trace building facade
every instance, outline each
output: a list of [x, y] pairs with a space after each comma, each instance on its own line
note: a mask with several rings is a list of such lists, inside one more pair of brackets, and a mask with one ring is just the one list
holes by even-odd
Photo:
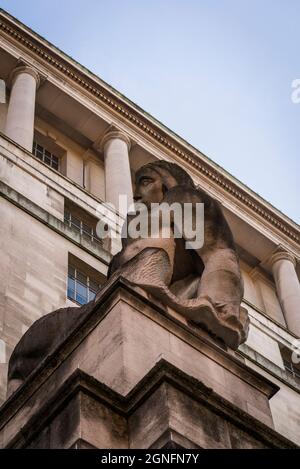
[[[12, 350], [21, 337], [36, 319], [57, 308], [84, 304], [93, 299], [98, 288], [105, 280], [110, 259], [119, 249], [118, 235], [124, 218], [122, 211], [115, 213], [110, 204], [117, 207], [119, 193], [132, 197], [132, 182], [135, 173], [143, 164], [160, 159], [180, 164], [200, 187], [220, 202], [238, 248], [245, 289], [243, 304], [250, 316], [250, 330], [247, 342], [240, 347], [238, 353], [244, 363], [277, 385], [280, 390], [269, 400], [275, 430], [296, 444], [300, 444], [300, 366], [299, 362], [300, 312], [300, 228], [296, 224], [205, 156], [86, 69], [5, 12], [0, 11], [0, 75], [3, 91], [0, 102], [1, 241], [0, 324], [0, 401], [5, 401], [7, 366]], [[97, 236], [96, 225], [104, 214], [117, 235], [103, 240]]]

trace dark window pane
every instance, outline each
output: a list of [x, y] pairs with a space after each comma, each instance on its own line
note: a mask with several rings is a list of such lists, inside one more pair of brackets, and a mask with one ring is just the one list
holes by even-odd
[[33, 144], [33, 149], [32, 151], [35, 156], [39, 159], [43, 161], [48, 165], [54, 169], [59, 171], [59, 158], [51, 153], [51, 152], [35, 142]]
[[58, 164], [58, 160], [52, 160], [52, 168], [56, 170], [58, 170], [59, 165]]
[[89, 289], [92, 291], [96, 292], [98, 289], [99, 288], [97, 283], [90, 280], [89, 285]]
[[73, 299], [75, 299], [75, 280], [71, 277], [69, 275], [68, 280], [68, 298]]
[[90, 236], [91, 236], [92, 232], [91, 226], [90, 228], [88, 225], [87, 225], [83, 223], [82, 226], [82, 231]]
[[44, 162], [48, 165], [50, 166], [51, 162], [51, 158], [50, 157], [46, 155], [44, 159]]
[[87, 290], [87, 286], [83, 284], [82, 283], [77, 281], [76, 284], [76, 292], [81, 296], [87, 299], [88, 295]]
[[87, 276], [83, 274], [82, 273], [77, 271], [77, 280], [85, 286], [87, 286]]
[[75, 290], [75, 283], [74, 276], [73, 278], [70, 274], [68, 277], [68, 288], [72, 289], [70, 290]]
[[76, 218], [72, 216], [71, 221], [72, 219], [72, 225], [77, 228], [80, 229], [80, 224], [81, 224], [79, 219]]
[[75, 276], [75, 268], [73, 266], [69, 265], [68, 272], [70, 277], [71, 276], [73, 279]]
[[69, 288], [68, 289], [67, 295], [69, 299], [74, 300], [75, 300], [75, 291]]

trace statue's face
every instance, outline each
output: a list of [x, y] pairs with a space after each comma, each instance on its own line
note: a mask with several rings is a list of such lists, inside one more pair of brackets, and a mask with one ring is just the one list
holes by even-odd
[[145, 204], [148, 206], [152, 203], [160, 203], [163, 199], [164, 196], [162, 179], [160, 175], [154, 171], [150, 169], [145, 169], [144, 171], [140, 172], [136, 180], [134, 198], [135, 202], [140, 202]]

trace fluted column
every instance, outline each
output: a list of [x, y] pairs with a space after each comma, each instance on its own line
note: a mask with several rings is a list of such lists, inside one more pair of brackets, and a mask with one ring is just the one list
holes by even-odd
[[119, 195], [127, 196], [128, 208], [133, 202], [133, 194], [131, 176], [129, 160], [130, 140], [123, 132], [117, 130], [113, 130], [105, 134], [101, 144], [104, 153], [105, 175], [105, 185], [106, 201], [114, 205], [121, 214], [125, 216], [126, 212], [125, 208], [119, 207]]
[[7, 136], [26, 149], [32, 151], [34, 128], [35, 102], [36, 90], [39, 84], [39, 75], [34, 69], [28, 66], [19, 66], [13, 70], [11, 77], [11, 84], [12, 82], [11, 92], [7, 115], [5, 132]]
[[278, 298], [281, 304], [288, 328], [293, 333], [300, 337], [300, 284], [295, 269], [296, 265], [296, 261], [293, 255], [288, 252], [278, 251], [273, 254], [271, 258], [271, 263], [273, 274], [275, 280]]

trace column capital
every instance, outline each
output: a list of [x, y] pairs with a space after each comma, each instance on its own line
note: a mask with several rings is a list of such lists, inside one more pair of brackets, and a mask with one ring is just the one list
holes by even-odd
[[9, 82], [12, 86], [17, 76], [21, 73], [26, 73], [34, 77], [36, 81], [36, 88], [38, 88], [41, 82], [41, 77], [39, 73], [35, 68], [25, 64], [18, 64], [11, 72], [9, 78]]
[[275, 251], [271, 256], [269, 261], [271, 266], [273, 266], [275, 263], [276, 262], [280, 260], [285, 260], [290, 261], [296, 268], [296, 260], [295, 256], [291, 253], [285, 250], [278, 250], [280, 251]]
[[129, 151], [131, 147], [131, 141], [127, 134], [121, 130], [115, 128], [111, 128], [106, 132], [101, 140], [98, 145], [97, 145], [100, 150], [103, 151], [106, 145], [110, 140], [117, 139], [124, 141], [127, 145]]

